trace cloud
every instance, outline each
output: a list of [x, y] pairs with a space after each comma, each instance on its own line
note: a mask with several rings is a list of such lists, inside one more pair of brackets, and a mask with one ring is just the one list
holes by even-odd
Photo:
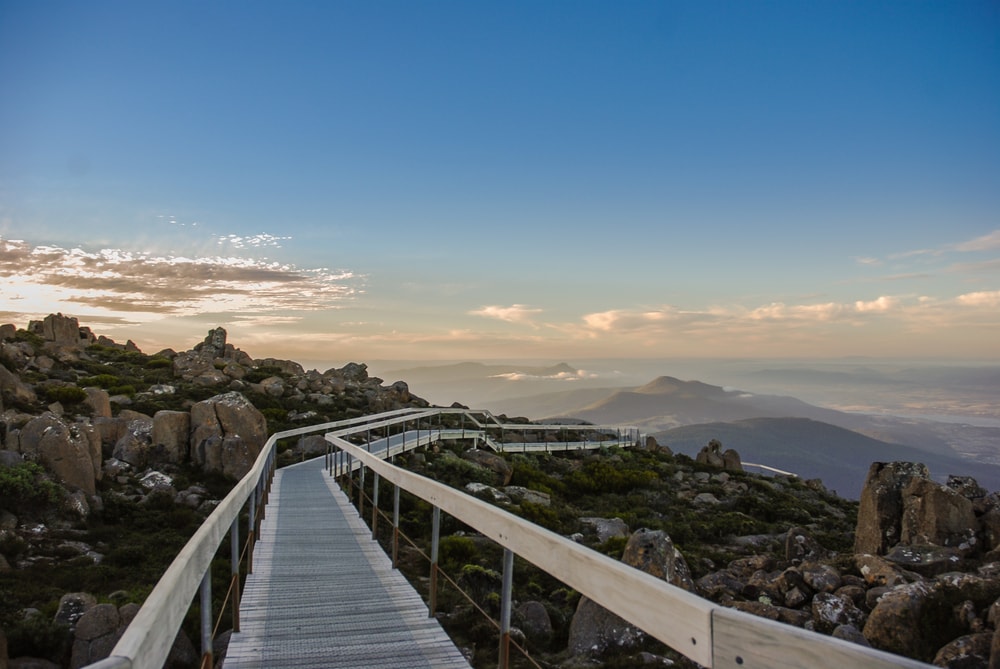
[[535, 325], [532, 323], [534, 316], [542, 312], [542, 309], [532, 308], [519, 304], [515, 304], [507, 307], [495, 305], [485, 306], [479, 309], [468, 312], [469, 314], [513, 323]]
[[963, 306], [971, 307], [996, 308], [1000, 307], [1000, 291], [981, 291], [961, 295], [956, 298], [956, 302]]
[[855, 262], [861, 265], [874, 266], [882, 265], [882, 261], [880, 259], [871, 257], [854, 257]]
[[69, 249], [56, 246], [33, 246], [25, 241], [0, 239], [0, 275], [6, 287], [0, 298], [0, 308], [26, 313], [72, 312], [81, 305], [112, 314], [131, 314], [131, 319], [144, 320], [163, 315], [188, 316], [206, 312], [232, 312], [242, 314], [264, 314], [327, 309], [362, 292], [364, 278], [351, 272], [301, 268], [292, 265], [229, 255], [190, 257], [163, 255], [109, 248], [94, 252], [78, 248]]
[[247, 236], [241, 236], [233, 234], [217, 236], [217, 243], [221, 246], [228, 246], [234, 249], [263, 248], [268, 247], [281, 248], [281, 242], [293, 239], [289, 236], [276, 236], [265, 233]]
[[1000, 228], [987, 234], [974, 239], [952, 245], [950, 248], [956, 251], [963, 252], [978, 252], [985, 251], [1000, 250]]

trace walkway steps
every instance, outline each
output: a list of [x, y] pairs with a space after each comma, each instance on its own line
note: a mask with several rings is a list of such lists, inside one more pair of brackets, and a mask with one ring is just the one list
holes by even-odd
[[425, 602], [391, 563], [340, 489], [323, 470], [323, 457], [277, 471], [254, 557], [254, 572], [246, 579], [240, 612], [241, 632], [232, 635], [224, 664], [224, 669], [271, 669], [289, 667], [326, 669], [399, 668], [469, 669], [468, 663], [434, 618], [429, 618]]

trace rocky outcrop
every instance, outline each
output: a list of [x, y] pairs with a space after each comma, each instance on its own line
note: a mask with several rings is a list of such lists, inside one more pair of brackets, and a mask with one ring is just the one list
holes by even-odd
[[267, 423], [263, 415], [239, 392], [229, 392], [195, 404], [191, 410], [191, 425], [190, 456], [192, 462], [208, 471], [217, 472], [234, 479], [242, 478], [249, 470], [267, 439]]
[[929, 472], [924, 464], [905, 462], [876, 462], [871, 465], [861, 493], [854, 549], [856, 553], [883, 554], [901, 540], [902, 532], [901, 524], [903, 513], [903, 489], [914, 479], [929, 479]]
[[732, 449], [722, 450], [722, 445], [720, 441], [713, 439], [700, 450], [696, 457], [696, 462], [722, 468], [731, 471], [743, 471], [741, 460], [738, 452]]
[[900, 542], [907, 545], [926, 544], [941, 546], [970, 547], [976, 543], [976, 519], [971, 501], [954, 489], [923, 478], [913, 478], [902, 491], [902, 509]]
[[[139, 605], [131, 603], [118, 608], [111, 604], [99, 604], [88, 609], [79, 619], [74, 632], [70, 665], [70, 669], [78, 669], [107, 658], [129, 624], [138, 612]], [[169, 669], [197, 666], [199, 662], [199, 654], [185, 632], [181, 630], [172, 645], [164, 666]]]
[[91, 426], [82, 424], [67, 424], [51, 412], [47, 412], [29, 421], [19, 434], [19, 450], [26, 459], [37, 461], [49, 470], [62, 484], [71, 489], [80, 489], [90, 497], [96, 493], [96, 481], [100, 478], [101, 466], [101, 452], [98, 437]]

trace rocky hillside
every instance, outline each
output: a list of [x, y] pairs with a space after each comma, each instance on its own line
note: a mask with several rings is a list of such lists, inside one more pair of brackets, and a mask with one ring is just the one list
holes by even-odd
[[[384, 386], [381, 379], [369, 377], [364, 364], [351, 363], [339, 369], [306, 371], [292, 360], [256, 359], [227, 342], [226, 330], [216, 328], [189, 350], [145, 354], [130, 341], [122, 344], [95, 334], [72, 318], [56, 314], [22, 328], [0, 325], [0, 630], [0, 669], [6, 666], [7, 656], [35, 655], [61, 666], [78, 666], [93, 658], [89, 643], [71, 643], [77, 616], [98, 601], [83, 589], [115, 605], [118, 619], [140, 603], [179, 548], [232, 485], [250, 468], [271, 431], [427, 403], [410, 394], [404, 382]], [[300, 457], [295, 445], [278, 456], [286, 462]]]

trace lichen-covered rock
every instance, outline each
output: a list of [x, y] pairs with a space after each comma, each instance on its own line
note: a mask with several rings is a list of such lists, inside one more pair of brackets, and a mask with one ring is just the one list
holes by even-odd
[[819, 592], [813, 598], [811, 603], [813, 619], [816, 630], [828, 634], [841, 625], [849, 625], [859, 628], [863, 626], [866, 618], [865, 614], [849, 599], [825, 592]]
[[[631, 649], [645, 637], [643, 632], [584, 596], [580, 601], [571, 622], [569, 633], [569, 649], [573, 655], [599, 655], [613, 648]], [[644, 528], [633, 533], [623, 553], [623, 562], [687, 590], [694, 591], [695, 587], [687, 564], [666, 533], [660, 530], [648, 530]]]
[[500, 486], [505, 486], [509, 484], [513, 474], [513, 470], [509, 463], [502, 457], [493, 453], [480, 449], [473, 448], [462, 453], [462, 458], [487, 469], [493, 472], [496, 477], [496, 484]]
[[897, 587], [883, 594], [869, 616], [863, 630], [865, 636], [874, 647], [929, 662], [943, 645], [968, 632], [967, 623], [955, 614], [955, 608], [969, 600], [976, 609], [985, 609], [1000, 596], [1000, 579], [986, 578], [968, 574], [949, 573], [940, 576], [933, 581], [921, 581]]
[[151, 417], [132, 411], [124, 411], [118, 416], [127, 422], [124, 434], [116, 443], [112, 452], [113, 457], [140, 469], [153, 464], [153, 441], [152, 434], [154, 422]]
[[189, 452], [191, 425], [191, 415], [187, 412], [162, 410], [153, 415], [151, 438], [154, 451], [154, 464], [170, 463], [175, 464], [182, 464], [187, 461]]
[[829, 552], [816, 541], [808, 530], [800, 527], [792, 527], [787, 533], [785, 539], [785, 559], [794, 563], [810, 560], [819, 560], [828, 557]]
[[74, 635], [70, 665], [71, 669], [78, 669], [103, 659], [109, 656], [119, 636], [118, 632], [121, 625], [121, 617], [117, 607], [112, 604], [99, 604], [84, 612], [80, 617]]
[[111, 411], [110, 396], [105, 389], [89, 387], [84, 389], [87, 396], [86, 403], [90, 407], [93, 418], [110, 418], [112, 415]]
[[67, 487], [80, 489], [89, 496], [96, 494], [96, 482], [100, 464], [100, 452], [99, 445], [95, 454], [91, 437], [88, 433], [89, 426], [77, 424], [67, 424], [49, 411], [27, 422], [21, 432], [19, 440], [20, 450], [27, 459], [38, 461]]
[[989, 667], [993, 634], [984, 632], [961, 636], [940, 648], [933, 659], [933, 664], [938, 667], [944, 667], [950, 669], [976, 669]]
[[579, 519], [582, 524], [590, 528], [596, 533], [598, 542], [603, 543], [613, 537], [628, 537], [628, 525], [620, 518], [610, 518], [585, 517]]
[[873, 462], [870, 468], [861, 492], [855, 539], [855, 553], [881, 555], [901, 540], [901, 521], [903, 510], [902, 490], [914, 479], [929, 479], [929, 472], [924, 464], [904, 462]]
[[191, 410], [191, 428], [190, 457], [192, 462], [208, 471], [214, 471], [236, 479], [240, 478], [248, 472], [267, 439], [267, 420], [241, 393], [230, 392], [207, 399], [194, 405]]
[[55, 624], [64, 625], [74, 630], [78, 622], [85, 613], [97, 605], [96, 599], [93, 595], [83, 592], [65, 593], [60, 599], [57, 612], [54, 617]]
[[900, 542], [906, 544], [929, 544], [954, 547], [975, 545], [976, 520], [971, 501], [955, 490], [926, 479], [915, 478], [902, 489], [902, 512]]

